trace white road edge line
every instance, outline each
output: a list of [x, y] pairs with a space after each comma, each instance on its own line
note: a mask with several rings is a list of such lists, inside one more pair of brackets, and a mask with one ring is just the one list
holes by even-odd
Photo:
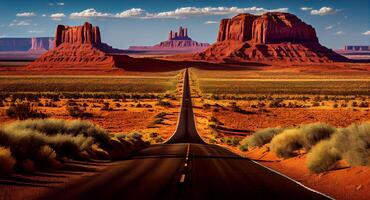
[[260, 166], [277, 174], [283, 177], [288, 179], [293, 182], [308, 190], [321, 195], [330, 199], [334, 200], [336, 199], [326, 194], [320, 192], [309, 187], [305, 185], [300, 182], [293, 179], [284, 174], [277, 171], [273, 169], [263, 165], [256, 161], [250, 159], [252, 162]]

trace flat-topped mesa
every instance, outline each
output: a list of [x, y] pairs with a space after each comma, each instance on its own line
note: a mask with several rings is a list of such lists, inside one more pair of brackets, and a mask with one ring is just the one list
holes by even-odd
[[56, 32], [55, 39], [55, 45], [53, 46], [58, 47], [60, 44], [65, 43], [72, 43], [89, 44], [98, 45], [96, 44], [101, 44], [101, 40], [100, 31], [99, 27], [95, 26], [91, 26], [93, 25], [85, 21], [85, 24], [81, 26], [70, 26], [58, 25]]
[[[123, 50], [115, 49], [103, 42], [102, 44], [99, 27], [93, 26], [89, 23], [86, 22], [83, 26], [73, 26], [75, 27], [61, 25], [57, 26], [55, 37], [55, 48], [46, 52], [35, 61], [28, 66], [32, 69], [54, 69], [75, 68], [100, 69], [109, 70], [117, 66], [115, 58], [112, 54], [121, 53]], [[35, 46], [42, 46], [35, 41]]]
[[348, 61], [348, 59], [321, 45], [317, 37], [315, 29], [312, 26], [305, 23], [296, 16], [292, 14], [279, 12], [269, 12], [258, 16], [246, 13], [238, 15], [230, 19], [225, 19], [221, 20], [217, 39], [217, 42], [203, 52], [194, 55], [193, 59], [216, 61], [234, 61], [279, 62], [293, 62], [297, 63], [308, 62], [325, 62]]
[[230, 19], [223, 19], [221, 22], [217, 41], [219, 42], [227, 40], [236, 40], [242, 42], [251, 42], [255, 44], [273, 44], [285, 42], [298, 43], [318, 43], [318, 39], [314, 28], [300, 20], [297, 16], [288, 13], [270, 12], [260, 16], [256, 16], [251, 14], [240, 14]]

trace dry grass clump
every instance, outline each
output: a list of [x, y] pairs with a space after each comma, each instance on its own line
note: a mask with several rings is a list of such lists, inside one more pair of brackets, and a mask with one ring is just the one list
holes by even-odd
[[16, 161], [12, 155], [11, 154], [10, 149], [2, 147], [0, 147], [0, 175], [6, 175], [12, 172], [13, 170], [14, 164], [15, 166]]
[[287, 158], [295, 155], [294, 151], [298, 150], [304, 147], [308, 151], [316, 144], [321, 141], [329, 138], [336, 130], [336, 128], [330, 125], [323, 123], [316, 123], [304, 125], [298, 128], [289, 129], [284, 131], [280, 134], [275, 136], [271, 141], [271, 150], [276, 153], [280, 157]]
[[336, 128], [328, 124], [322, 123], [315, 123], [313, 124], [309, 124], [301, 126], [299, 129], [302, 133], [304, 138], [304, 146], [306, 150], [309, 150], [310, 149], [316, 144], [320, 141], [329, 138], [336, 130]]
[[260, 147], [270, 142], [274, 136], [282, 132], [284, 129], [280, 127], [277, 127], [273, 128], [268, 128], [259, 130], [252, 135], [252, 136], [245, 138], [241, 141], [241, 146], [238, 148], [242, 150], [247, 150], [249, 146], [250, 147]]
[[329, 170], [335, 165], [337, 161], [343, 159], [349, 164], [353, 166], [364, 166], [369, 165], [370, 153], [370, 123], [365, 123], [363, 124], [355, 124], [350, 126], [346, 128], [340, 129], [336, 132], [332, 136], [329, 140], [321, 142], [313, 147], [311, 151], [309, 152], [307, 160], [307, 165], [310, 170], [314, 172], [321, 172]]
[[76, 159], [119, 159], [146, 145], [138, 135], [132, 136], [128, 136], [124, 138], [117, 138], [109, 133], [105, 130], [89, 122], [77, 120], [71, 121], [51, 119], [45, 120], [35, 120], [17, 121], [0, 128], [0, 145], [10, 150], [11, 154], [17, 161], [17, 168], [26, 171], [34, 171], [34, 168], [55, 167], [60, 167], [65, 158]]
[[276, 128], [264, 129], [255, 133], [254, 135], [246, 138], [241, 142], [240, 150], [247, 150], [249, 146], [262, 146], [270, 141], [270, 150], [275, 153], [278, 157], [287, 158], [294, 156], [298, 154], [297, 150], [304, 148], [308, 153], [307, 158], [307, 166], [310, 171], [317, 173], [329, 170], [334, 168], [339, 160], [345, 160], [349, 165], [356, 166], [365, 166], [370, 164], [370, 122], [359, 124], [354, 124], [345, 128], [340, 128], [338, 129], [330, 125], [323, 123], [318, 123], [303, 125], [297, 128], [284, 129]]
[[294, 151], [301, 149], [303, 147], [304, 141], [302, 132], [298, 129], [286, 129], [281, 133], [275, 136], [271, 141], [270, 147], [271, 151], [275, 153], [276, 155], [280, 157], [287, 158], [295, 155]]
[[310, 171], [318, 173], [332, 169], [337, 161], [340, 160], [340, 152], [332, 145], [331, 141], [328, 140], [324, 140], [319, 143], [313, 147], [311, 151], [307, 156], [307, 166]]

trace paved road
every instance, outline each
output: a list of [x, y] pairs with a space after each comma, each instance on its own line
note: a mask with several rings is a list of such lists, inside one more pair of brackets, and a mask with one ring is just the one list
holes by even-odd
[[173, 136], [164, 144], [151, 146], [124, 161], [120, 161], [120, 164], [92, 177], [72, 184], [45, 197], [44, 199], [143, 199], [282, 199], [286, 200], [295, 199], [330, 199], [323, 195], [313, 192], [298, 184], [247, 159], [241, 157], [219, 146], [205, 144], [196, 131], [191, 103], [188, 74], [187, 70], [184, 79], [184, 93], [178, 127]]
[[178, 123], [177, 128], [175, 132], [171, 138], [165, 143], [167, 144], [182, 143], [192, 143], [205, 144], [205, 143], [198, 134], [196, 129], [194, 116], [191, 97], [191, 93], [189, 81], [189, 74], [187, 70], [186, 70], [184, 75], [183, 86], [183, 94], [181, 110]]

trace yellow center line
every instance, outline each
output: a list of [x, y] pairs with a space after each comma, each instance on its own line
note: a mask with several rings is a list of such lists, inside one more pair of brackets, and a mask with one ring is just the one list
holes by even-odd
[[184, 183], [185, 179], [185, 174], [182, 174], [180, 179], [180, 183]]

